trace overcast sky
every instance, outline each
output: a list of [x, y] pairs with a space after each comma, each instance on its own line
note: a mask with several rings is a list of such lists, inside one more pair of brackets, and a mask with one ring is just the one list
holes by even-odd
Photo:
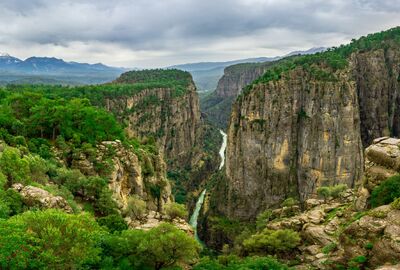
[[110, 65], [129, 67], [160, 67], [186, 62], [231, 60], [252, 57], [282, 55], [291, 51], [308, 49], [312, 47], [331, 46], [349, 42], [352, 38], [400, 25], [400, 0], [85, 0], [0, 0], [0, 52], [6, 52], [23, 59], [30, 56], [53, 56], [67, 60], [93, 63], [100, 62]]

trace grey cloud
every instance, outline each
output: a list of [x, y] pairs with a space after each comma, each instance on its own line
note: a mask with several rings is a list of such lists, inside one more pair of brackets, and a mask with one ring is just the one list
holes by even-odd
[[[170, 61], [181, 61], [183, 54], [189, 62], [191, 55], [197, 59], [199, 51], [204, 53], [204, 60], [208, 60], [207, 54], [215, 58], [218, 53], [225, 56], [230, 49], [233, 55], [240, 43], [234, 44], [229, 42], [242, 42], [244, 46], [239, 51], [255, 52], [265, 48], [265, 52], [272, 51], [283, 51], [287, 48], [301, 48], [307, 46], [331, 45], [321, 38], [340, 41], [400, 24], [398, 0], [302, 0], [153, 0], [90, 0], [86, 1], [64, 0], [1, 0], [0, 5], [0, 24], [8, 27], [0, 27], [0, 42], [5, 45], [22, 44], [33, 44], [37, 46], [60, 46], [73, 49], [71, 44], [80, 43], [89, 45], [102, 44], [119, 49], [129, 50], [134, 54], [140, 54], [139, 58], [146, 58], [146, 50], [152, 56], [154, 51], [160, 51]], [[247, 44], [246, 38], [254, 39], [254, 44]], [[155, 58], [151, 65], [163, 62]], [[227, 46], [225, 50], [221, 50], [221, 44]]]

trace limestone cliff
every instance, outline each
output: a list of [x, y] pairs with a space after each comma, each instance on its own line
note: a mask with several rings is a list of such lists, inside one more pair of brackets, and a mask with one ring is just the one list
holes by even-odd
[[[199, 102], [195, 86], [189, 73], [181, 72], [179, 74], [182, 78], [171, 77], [172, 83], [179, 84], [179, 90], [175, 85], [165, 84], [165, 87], [160, 84], [151, 84], [140, 91], [123, 94], [107, 98], [105, 105], [108, 110], [114, 112], [117, 116], [126, 126], [126, 130], [131, 137], [136, 137], [140, 138], [152, 136], [156, 139], [161, 150], [165, 157], [169, 162], [168, 167], [171, 168], [181, 167], [191, 163], [197, 156], [196, 146], [198, 146], [201, 129]], [[128, 72], [120, 77], [115, 83], [130, 83], [134, 89], [136, 81], [128, 78], [135, 75]], [[162, 75], [166, 71], [160, 71]], [[149, 79], [144, 81], [148, 83]]]
[[226, 173], [229, 183], [227, 215], [247, 219], [256, 216], [261, 210], [277, 205], [288, 196], [299, 197], [303, 200], [315, 192], [316, 188], [322, 185], [331, 185], [342, 183], [354, 186], [360, 178], [362, 171], [362, 146], [360, 136], [358, 103], [356, 85], [350, 80], [348, 72], [336, 74], [341, 80], [329, 82], [317, 80], [304, 70], [295, 68], [284, 80], [255, 85], [251, 92], [238, 100], [233, 107], [228, 134]]
[[363, 150], [374, 138], [388, 135], [399, 136], [399, 113], [400, 105], [399, 92], [400, 54], [398, 38], [400, 29], [396, 28], [391, 30], [363, 38], [349, 45], [314, 56], [296, 58], [278, 63], [273, 66], [242, 93], [233, 105], [228, 132], [228, 141], [226, 167], [226, 183], [219, 185], [225, 188], [228, 195], [225, 199], [217, 199], [216, 212], [224, 214], [231, 218], [252, 219], [262, 210], [276, 206], [288, 196], [298, 197], [302, 202], [315, 192], [319, 186], [346, 183], [350, 188], [360, 183], [363, 173]]
[[218, 82], [216, 90], [206, 97], [201, 100], [201, 108], [209, 120], [220, 128], [225, 129], [227, 127], [232, 104], [243, 88], [250, 83], [263, 74], [266, 69], [272, 64], [267, 62], [265, 63], [248, 63], [232, 65], [224, 69], [224, 74]]

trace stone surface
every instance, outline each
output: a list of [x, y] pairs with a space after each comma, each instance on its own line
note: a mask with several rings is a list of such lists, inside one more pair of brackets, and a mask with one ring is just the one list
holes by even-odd
[[390, 138], [386, 137], [374, 141], [374, 144], [366, 148], [365, 153], [365, 180], [364, 186], [370, 191], [375, 187], [385, 180], [389, 177], [395, 175], [400, 168], [400, 139]]
[[34, 207], [34, 206], [38, 207], [42, 209], [49, 209], [51, 208], [60, 209], [68, 213], [73, 213], [72, 209], [66, 200], [60, 196], [56, 196], [45, 190], [37, 187], [27, 185], [26, 187], [21, 184], [15, 184], [11, 187], [20, 193], [24, 201], [24, 203], [30, 207]]
[[106, 101], [106, 109], [115, 113], [120, 121], [127, 124], [126, 130], [130, 136], [138, 138], [145, 137], [152, 135], [156, 138], [158, 144], [166, 159], [170, 161], [169, 166], [172, 168], [178, 168], [192, 163], [198, 153], [192, 149], [199, 144], [199, 139], [201, 135], [201, 126], [199, 102], [194, 83], [191, 83], [184, 95], [176, 97], [172, 93], [171, 89], [161, 88], [143, 90], [134, 95], [115, 98], [111, 98]]
[[388, 48], [355, 53], [350, 58], [348, 67], [335, 73], [337, 81], [325, 81], [316, 79], [312, 74], [300, 67], [290, 71], [279, 80], [254, 85], [251, 90], [240, 96], [232, 107], [228, 132], [228, 140], [226, 164], [226, 189], [229, 197], [220, 199], [217, 211], [230, 217], [245, 220], [253, 219], [265, 209], [277, 207], [286, 197], [299, 195], [302, 202], [315, 195], [317, 188], [324, 185], [347, 184], [350, 188], [360, 184], [364, 169], [364, 158], [363, 149], [375, 139], [379, 147], [373, 146], [366, 152], [367, 159], [374, 163], [372, 167], [366, 163], [367, 174], [377, 179], [370, 181], [372, 185], [393, 174], [399, 167], [397, 139], [383, 137], [390, 135], [396, 136], [400, 134], [400, 88], [398, 80], [400, 57], [400, 51], [389, 44]]

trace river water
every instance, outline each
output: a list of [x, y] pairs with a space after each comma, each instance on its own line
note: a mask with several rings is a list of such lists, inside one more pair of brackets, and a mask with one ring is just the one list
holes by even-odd
[[[206, 193], [206, 189], [204, 189], [201, 193], [196, 203], [195, 209], [189, 221], [189, 224], [193, 227], [196, 240], [200, 242], [201, 242], [199, 238], [198, 237], [197, 230], [198, 218], [201, 208], [203, 204]], [[219, 151], [219, 154], [221, 158], [219, 169], [220, 170], [222, 169], [225, 163], [225, 152], [227, 144], [227, 134], [221, 130], [220, 131], [221, 136], [222, 134], [223, 140], [221, 147]]]

